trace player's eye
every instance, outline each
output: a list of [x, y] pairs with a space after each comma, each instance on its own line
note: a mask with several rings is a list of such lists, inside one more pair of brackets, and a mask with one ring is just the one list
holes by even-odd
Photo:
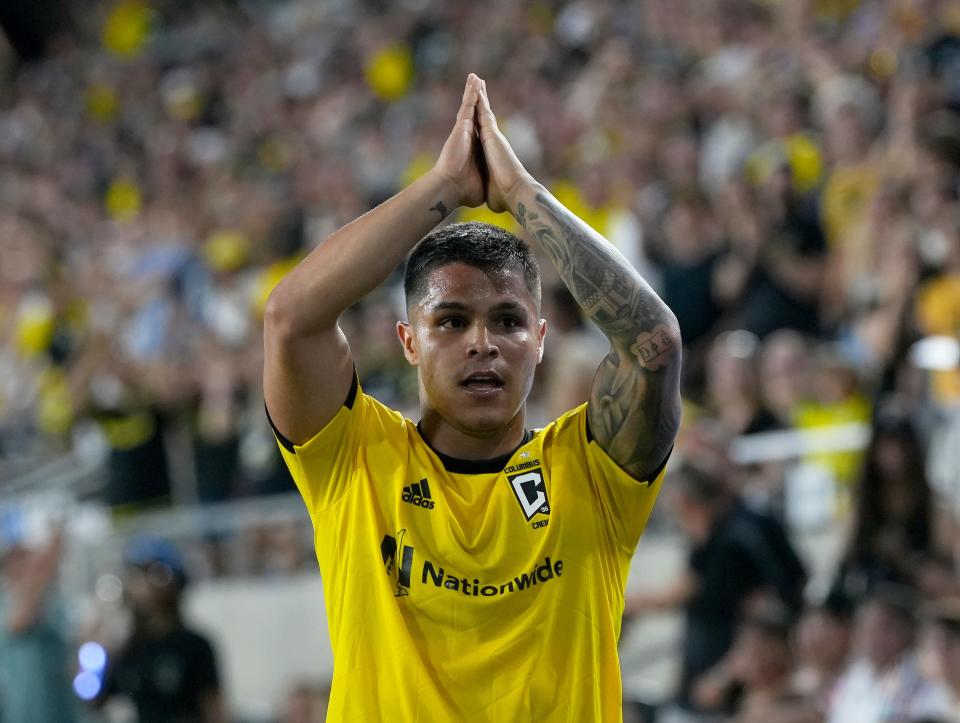
[[439, 326], [443, 328], [454, 329], [460, 329], [466, 327], [466, 321], [461, 317], [444, 317], [439, 321]]
[[516, 316], [510, 315], [502, 316], [499, 321], [500, 325], [508, 329], [513, 329], [522, 326], [522, 320]]

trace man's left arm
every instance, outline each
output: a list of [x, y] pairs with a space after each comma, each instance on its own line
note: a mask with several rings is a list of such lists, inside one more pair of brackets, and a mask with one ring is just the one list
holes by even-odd
[[680, 419], [680, 399], [679, 388], [681, 345], [678, 323], [673, 313], [631, 265], [610, 243], [592, 230], [539, 185], [525, 185], [515, 191], [511, 208], [519, 223], [538, 240], [586, 316], [600, 328], [610, 341], [611, 349], [601, 363], [594, 378], [587, 413], [592, 435], [609, 456], [636, 479], [645, 481], [658, 471], [673, 446]]
[[587, 413], [592, 436], [612, 459], [636, 479], [646, 482], [661, 467], [672, 447], [679, 425], [681, 344], [679, 326], [673, 313], [616, 248], [562, 205], [524, 169], [497, 127], [483, 83], [478, 112], [483, 153], [489, 173], [487, 201], [492, 210], [509, 210], [551, 258], [562, 279], [586, 315], [606, 334], [612, 348], [600, 365], [593, 382]]

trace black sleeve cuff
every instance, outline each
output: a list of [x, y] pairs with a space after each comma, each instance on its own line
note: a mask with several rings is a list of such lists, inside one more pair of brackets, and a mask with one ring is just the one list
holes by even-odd
[[[642, 483], [650, 483], [657, 479], [657, 478], [666, 466], [672, 454], [674, 447], [672, 446], [663, 460], [654, 470], [649, 476], [639, 480]], [[589, 443], [595, 441], [591, 431], [588, 417], [585, 415], [584, 419], [585, 425], [586, 442]]]
[[[275, 436], [282, 447], [291, 453], [295, 453], [295, 448], [293, 443], [278, 430], [271, 417], [265, 403], [264, 408], [269, 423]], [[351, 410], [355, 402], [359, 386], [358, 375], [354, 367], [352, 384], [343, 405]]]

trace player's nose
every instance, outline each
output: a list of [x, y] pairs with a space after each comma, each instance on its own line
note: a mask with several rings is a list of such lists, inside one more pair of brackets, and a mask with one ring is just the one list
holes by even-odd
[[495, 337], [484, 323], [477, 323], [471, 328], [468, 334], [468, 343], [466, 351], [469, 358], [482, 357], [494, 357], [499, 355], [499, 349], [496, 343]]

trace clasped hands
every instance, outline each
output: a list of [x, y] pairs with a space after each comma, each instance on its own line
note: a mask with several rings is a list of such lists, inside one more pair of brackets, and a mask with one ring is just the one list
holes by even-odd
[[438, 175], [451, 186], [457, 196], [458, 205], [475, 207], [485, 203], [494, 212], [513, 211], [515, 206], [514, 198], [520, 189], [536, 182], [520, 162], [506, 138], [499, 129], [488, 99], [485, 81], [471, 72], [467, 79], [462, 100], [454, 126], [444, 145], [432, 172]]

